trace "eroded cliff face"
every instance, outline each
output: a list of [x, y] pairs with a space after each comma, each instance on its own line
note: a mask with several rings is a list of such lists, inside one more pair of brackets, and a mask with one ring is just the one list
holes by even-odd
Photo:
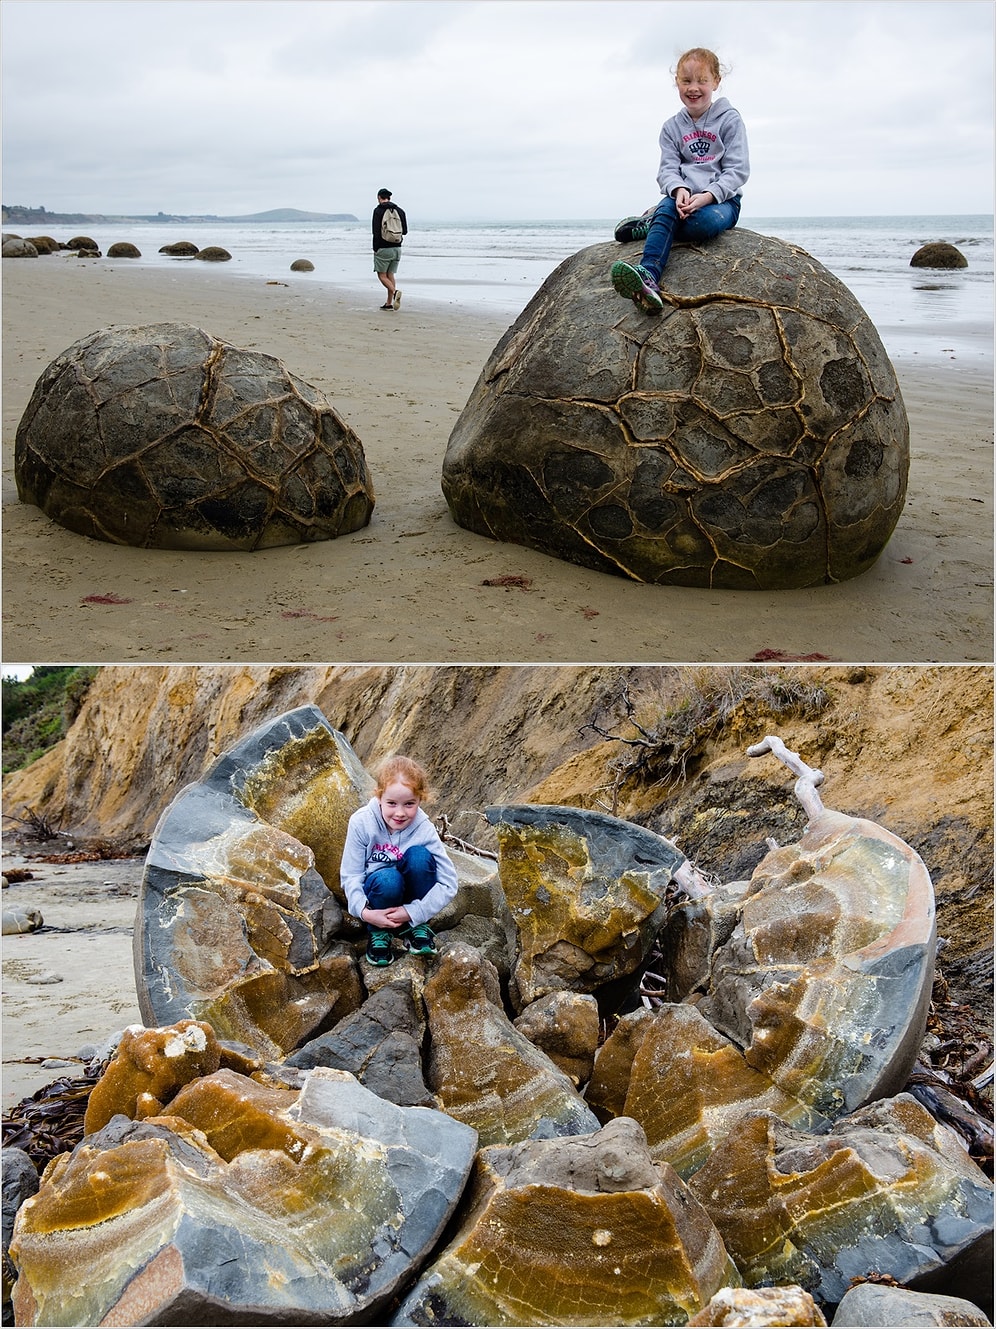
[[[64, 831], [144, 848], [162, 811], [182, 786], [199, 778], [217, 757], [268, 717], [313, 702], [347, 738], [368, 769], [390, 751], [407, 751], [428, 766], [437, 794], [429, 813], [446, 815], [455, 834], [488, 848], [493, 842], [482, 809], [503, 802], [560, 803], [612, 811], [670, 838], [703, 869], [728, 882], [749, 876], [772, 837], [780, 843], [800, 835], [805, 817], [792, 793], [792, 777], [771, 758], [747, 759], [746, 748], [773, 731], [825, 775], [824, 797], [836, 809], [879, 821], [913, 846], [928, 865], [937, 895], [941, 967], [958, 998], [987, 1009], [992, 985], [993, 672], [983, 667], [756, 667], [756, 673], [826, 691], [828, 703], [805, 718], [773, 713], [765, 701], [749, 694], [703, 731], [689, 749], [683, 776], [675, 779], [658, 761], [627, 771], [648, 752], [644, 736], [666, 730], [669, 708], [678, 715], [699, 689], [725, 677], [719, 668], [520, 666], [113, 666], [101, 670], [68, 737], [30, 767], [4, 779], [4, 812], [11, 817], [28, 807]], [[604, 738], [589, 725], [627, 741]]]

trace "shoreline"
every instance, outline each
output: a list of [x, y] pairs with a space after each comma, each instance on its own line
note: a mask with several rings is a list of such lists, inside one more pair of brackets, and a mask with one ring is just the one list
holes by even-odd
[[[847, 583], [802, 591], [744, 592], [649, 586], [574, 566], [532, 550], [491, 541], [455, 526], [440, 491], [440, 468], [450, 431], [491, 351], [515, 316], [418, 297], [418, 282], [396, 315], [381, 311], [375, 277], [365, 289], [226, 273], [124, 265], [51, 256], [4, 264], [3, 355], [4, 661], [14, 662], [134, 662], [315, 661], [485, 663], [502, 662], [740, 662], [763, 652], [860, 662], [992, 662], [992, 343], [976, 337], [978, 354], [923, 349], [894, 360], [911, 425], [911, 470], [906, 508], [886, 550], [871, 571]], [[247, 554], [137, 550], [78, 537], [16, 499], [12, 447], [17, 425], [38, 376], [56, 355], [97, 327], [168, 321], [191, 322], [237, 345], [264, 350], [325, 393], [360, 438], [374, 479], [377, 504], [370, 526], [337, 540]], [[91, 596], [115, 597], [120, 603], [96, 604]]]

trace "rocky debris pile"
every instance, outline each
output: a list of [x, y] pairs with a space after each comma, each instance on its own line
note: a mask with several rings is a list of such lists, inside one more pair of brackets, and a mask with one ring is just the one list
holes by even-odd
[[250, 550], [330, 539], [367, 525], [375, 502], [362, 445], [322, 392], [301, 380], [271, 355], [234, 347], [191, 325], [168, 323], [100, 330], [81, 339], [56, 358], [40, 376], [16, 431], [14, 465], [18, 496], [70, 530], [97, 539], [144, 548]]
[[604, 243], [583, 249], [560, 264], [495, 348], [449, 438], [443, 466], [442, 488], [456, 523], [491, 538], [524, 545], [575, 563], [649, 583], [718, 588], [795, 588], [843, 581], [870, 569], [890, 538], [904, 506], [909, 462], [909, 426], [895, 373], [871, 320], [844, 285], [811, 256], [788, 243], [737, 228], [703, 245], [678, 246], [665, 272], [663, 316], [654, 318], [621, 304], [608, 276], [621, 247]]
[[[590, 1324], [897, 1323], [892, 1296], [969, 1296], [980, 1324], [991, 1307], [992, 1185], [957, 1135], [903, 1089], [923, 1040], [934, 962], [933, 896], [922, 860], [882, 826], [825, 809], [816, 790], [823, 778], [770, 738], [751, 752], [778, 754], [794, 771], [809, 824], [800, 844], [773, 848], [749, 880], [712, 890], [673, 843], [623, 821], [556, 805], [490, 808], [499, 843], [498, 863], [454, 850], [462, 890], [437, 926], [439, 956], [406, 956], [384, 971], [364, 966], [362, 928], [344, 913], [337, 869], [349, 815], [367, 795], [369, 780], [345, 739], [310, 705], [257, 729], [166, 808], [149, 853], [136, 934], [136, 975], [146, 1029], [128, 1031], [89, 1098], [82, 1141], [47, 1167], [35, 1196], [22, 1196], [11, 1243], [17, 1323]], [[638, 994], [651, 945], [675, 957], [667, 998], [644, 1004]], [[847, 1297], [868, 1278], [885, 1297], [866, 1299], [857, 1321], [839, 1319]]]

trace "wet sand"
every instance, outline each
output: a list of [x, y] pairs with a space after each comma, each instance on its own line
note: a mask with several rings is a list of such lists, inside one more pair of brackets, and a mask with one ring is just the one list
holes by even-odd
[[65, 864], [45, 863], [33, 853], [24, 854], [4, 837], [4, 870], [21, 867], [33, 873], [30, 880], [11, 884], [2, 891], [2, 909], [35, 908], [42, 914], [43, 927], [36, 932], [3, 936], [2, 1066], [3, 1112], [60, 1077], [75, 1078], [82, 1074], [81, 1050], [103, 1046], [112, 1035], [131, 1024], [142, 1024], [137, 1001], [132, 952], [132, 935], [144, 862], [141, 858]]
[[[843, 585], [784, 592], [736, 592], [648, 586], [573, 566], [537, 552], [488, 540], [454, 525], [440, 490], [440, 470], [449, 432], [508, 319], [407, 296], [397, 314], [379, 310], [380, 286], [358, 293], [294, 275], [274, 283], [188, 262], [167, 269], [55, 255], [3, 264], [3, 657], [6, 662], [256, 661], [471, 662], [724, 662], [813, 655], [836, 661], [880, 662], [993, 660], [992, 360], [928, 350], [896, 363], [911, 424], [912, 462], [907, 506], [892, 539], [872, 571]], [[378, 500], [370, 526], [334, 541], [247, 554], [137, 550], [80, 538], [17, 500], [12, 468], [15, 431], [38, 375], [55, 356], [81, 337], [103, 326], [188, 321], [238, 345], [262, 349], [326, 392], [363, 442]]]

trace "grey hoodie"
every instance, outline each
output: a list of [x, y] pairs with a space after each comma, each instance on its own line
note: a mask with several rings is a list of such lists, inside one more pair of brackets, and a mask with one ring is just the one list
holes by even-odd
[[456, 893], [458, 882], [456, 871], [430, 818], [420, 808], [412, 824], [400, 832], [390, 831], [383, 819], [378, 799], [373, 797], [366, 806], [353, 813], [349, 820], [340, 869], [340, 881], [346, 896], [349, 913], [359, 919], [368, 903], [365, 893], [365, 880], [367, 875], [397, 860], [413, 845], [424, 845], [434, 856], [437, 875], [436, 883], [422, 900], [414, 900], [405, 904], [413, 925], [428, 922]]
[[677, 188], [686, 187], [693, 193], [710, 191], [719, 204], [739, 193], [749, 176], [749, 160], [746, 130], [740, 115], [725, 98], [716, 99], [698, 120], [694, 120], [685, 107], [665, 123], [660, 133], [661, 161], [657, 179], [663, 195], [671, 195]]

